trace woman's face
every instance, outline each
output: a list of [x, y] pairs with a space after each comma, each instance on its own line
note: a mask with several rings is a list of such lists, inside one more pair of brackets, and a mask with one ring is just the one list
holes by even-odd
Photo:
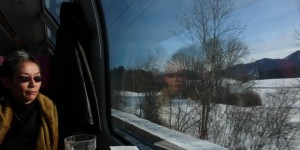
[[167, 74], [164, 76], [164, 80], [167, 84], [170, 91], [176, 94], [183, 92], [185, 88], [186, 84], [186, 82], [187, 78], [185, 73], [177, 72], [179, 73], [171, 73]]
[[32, 62], [24, 62], [22, 63], [17, 65], [16, 70], [12, 79], [13, 80], [7, 80], [7, 82], [6, 86], [11, 90], [13, 98], [17, 101], [28, 104], [32, 102], [36, 97], [40, 89], [41, 85], [41, 74], [38, 65]]

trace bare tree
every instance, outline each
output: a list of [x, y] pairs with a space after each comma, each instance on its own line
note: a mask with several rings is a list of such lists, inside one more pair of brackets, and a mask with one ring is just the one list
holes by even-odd
[[128, 106], [126, 105], [127, 99], [127, 95], [126, 90], [129, 90], [127, 89], [126, 89], [124, 81], [125, 81], [125, 77], [126, 75], [124, 67], [119, 67], [111, 70], [113, 81], [112, 79], [111, 85], [113, 90], [111, 90], [112, 100], [112, 108], [119, 110], [124, 111], [124, 109]]
[[182, 97], [178, 97], [176, 98], [170, 98], [167, 104], [163, 105], [160, 109], [160, 119], [163, 125], [175, 130], [180, 131], [184, 133], [192, 134], [195, 129], [195, 123], [198, 118], [196, 113], [196, 109], [195, 105], [198, 105], [190, 99]]
[[276, 89], [271, 92], [266, 93], [264, 97], [265, 105], [253, 107], [243, 107], [224, 105], [216, 105], [211, 111], [209, 123], [210, 127], [210, 135], [209, 140], [215, 143], [217, 143], [231, 149], [245, 149], [249, 150], [268, 149], [276, 150], [295, 149], [296, 136], [298, 135], [300, 130], [299, 123], [292, 122], [291, 118], [295, 113], [299, 113], [299, 110], [294, 107], [295, 104], [299, 98], [299, 90], [296, 85], [295, 86], [286, 88], [287, 87], [281, 87]]
[[192, 46], [188, 46], [180, 49], [175, 53], [172, 56], [170, 60], [172, 62], [176, 62], [180, 64], [184, 69], [188, 71], [188, 73], [196, 73], [198, 74], [204, 71], [203, 64], [203, 60], [198, 57], [197, 52], [198, 54], [196, 47]]
[[126, 99], [127, 95], [126, 91], [122, 90], [121, 91], [117, 90], [112, 90], [111, 92], [113, 97], [112, 100], [112, 108], [122, 111], [124, 111], [124, 110], [126, 107]]
[[190, 8], [187, 8], [180, 17], [180, 22], [185, 31], [186, 36], [194, 44], [191, 46], [194, 50], [192, 55], [187, 54], [188, 49], [185, 49], [173, 55], [173, 59], [181, 60], [190, 71], [198, 73], [201, 76], [192, 81], [195, 93], [197, 93], [195, 101], [200, 105], [195, 105], [199, 117], [196, 128], [192, 126], [189, 128], [197, 129], [189, 133], [202, 139], [206, 139], [232, 149], [293, 149], [293, 143], [297, 134], [299, 134], [299, 125], [289, 121], [294, 109], [291, 108], [298, 98], [298, 88], [279, 88], [275, 93], [269, 93], [263, 98], [267, 105], [262, 105], [254, 107], [241, 107], [225, 105], [220, 105], [215, 103], [217, 98], [226, 98], [233, 86], [240, 91], [229, 96], [235, 96], [235, 98], [250, 97], [259, 99], [256, 94], [250, 90], [254, 83], [248, 80], [236, 81], [232, 82], [228, 80], [232, 77], [230, 68], [239, 63], [241, 58], [248, 54], [248, 47], [240, 40], [239, 35], [242, 33], [243, 29], [234, 17], [233, 0], [221, 0], [201, 1], [194, 1]]
[[139, 101], [137, 104], [137, 109], [140, 110], [139, 115], [139, 116], [159, 124], [158, 110], [158, 106], [157, 93], [159, 89], [156, 85], [157, 80], [156, 77], [159, 73], [159, 59], [160, 57], [154, 54], [150, 54], [143, 57], [142, 56], [136, 59], [136, 66], [135, 68], [136, 72], [133, 76], [135, 88], [138, 92], [142, 93], [144, 94], [139, 95]]
[[243, 30], [238, 21], [234, 17], [234, 9], [232, 0], [214, 0], [210, 1], [202, 0], [195, 0], [189, 9], [188, 7], [180, 16], [180, 22], [186, 33], [196, 50], [193, 56], [201, 61], [201, 70], [195, 70], [195, 72], [201, 72], [202, 76], [206, 76], [205, 81], [199, 83], [196, 90], [198, 93], [198, 100], [202, 103], [201, 107], [198, 111], [200, 116], [199, 123], [199, 137], [202, 139], [207, 139], [208, 135], [208, 128], [209, 114], [213, 106], [213, 101], [223, 88], [224, 84], [224, 79], [229, 75], [228, 69], [239, 62], [240, 58], [246, 55], [248, 51], [248, 47], [243, 43], [241, 41], [239, 37]]

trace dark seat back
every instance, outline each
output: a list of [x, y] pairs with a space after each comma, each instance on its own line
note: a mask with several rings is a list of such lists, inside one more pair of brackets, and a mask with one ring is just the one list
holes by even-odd
[[64, 2], [61, 7], [60, 14], [60, 20], [61, 24], [57, 32], [56, 46], [53, 57], [51, 59], [51, 75], [49, 83], [49, 97], [57, 104], [59, 119], [60, 139], [60, 143], [63, 144], [63, 139], [68, 136], [80, 133], [94, 133], [94, 124], [90, 107], [90, 104], [84, 75], [82, 68], [81, 69], [82, 62], [78, 53], [77, 47], [79, 42], [85, 49], [88, 41], [87, 29], [84, 23], [84, 19], [81, 14], [82, 14], [80, 6], [76, 3]]

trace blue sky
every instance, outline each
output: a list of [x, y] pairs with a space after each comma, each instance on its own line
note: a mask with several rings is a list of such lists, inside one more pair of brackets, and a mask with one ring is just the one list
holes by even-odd
[[296, 40], [295, 35], [295, 30], [298, 29], [300, 30], [300, 2], [297, 0], [249, 0], [238, 3], [239, 10], [241, 17], [241, 22], [246, 23], [246, 29], [244, 33], [244, 37], [246, 42], [251, 48], [249, 57], [248, 57], [247, 61], [251, 61], [263, 58], [283, 58], [296, 50], [300, 50], [299, 45], [300, 41]]
[[[300, 1], [296, 0], [236, 0], [236, 4], [238, 16], [241, 24], [247, 26], [243, 34], [242, 39], [250, 48], [249, 55], [243, 61], [250, 62], [263, 58], [283, 58], [287, 56], [297, 50], [300, 50], [300, 40], [296, 40], [295, 30], [299, 29], [300, 32]], [[165, 49], [172, 49], [177, 46], [182, 44], [175, 37], [168, 39], [163, 43], [169, 48]]]
[[[110, 51], [111, 67], [122, 66], [132, 66], [136, 65], [136, 60], [143, 56], [153, 53], [167, 59], [170, 55], [186, 45], [181, 39], [176, 38], [172, 32], [179, 30], [178, 19], [176, 16], [185, 6], [187, 2], [191, 2], [191, 0], [154, 0], [150, 1], [128, 0], [115, 0], [113, 1], [103, 1], [104, 10], [107, 17], [106, 21], [108, 28], [110, 47]], [[300, 31], [300, 2], [297, 0], [235, 0], [239, 15], [237, 16], [241, 24], [246, 26], [242, 39], [250, 48], [250, 55], [243, 62], [249, 62], [264, 58], [283, 58], [295, 51], [300, 49], [297, 45], [300, 41], [295, 40], [295, 31], [298, 27]]]

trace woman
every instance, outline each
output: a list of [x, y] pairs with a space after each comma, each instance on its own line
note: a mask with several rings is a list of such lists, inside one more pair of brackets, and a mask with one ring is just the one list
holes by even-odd
[[3, 96], [0, 101], [0, 150], [17, 150], [22, 149], [31, 150], [35, 149], [40, 150], [56, 150], [58, 142], [58, 121], [56, 107], [50, 99], [39, 92], [42, 80], [39, 62], [31, 55], [23, 51], [17, 51], [3, 61], [1, 69], [1, 82], [5, 90]]
[[[174, 60], [168, 62], [164, 74], [163, 79], [165, 83], [165, 87], [160, 90], [159, 97], [159, 115], [160, 113], [159, 119], [162, 124], [168, 127], [176, 130], [185, 131], [189, 129], [191, 124], [199, 118], [192, 117], [197, 113], [195, 107], [197, 105], [194, 100], [193, 94], [194, 94], [193, 90], [187, 85], [188, 79], [188, 71], [187, 67], [183, 65], [183, 63], [179, 61]], [[186, 122], [183, 125], [182, 122]]]
[[178, 61], [171, 61], [167, 63], [166, 69], [163, 78], [166, 85], [160, 92], [161, 97], [160, 101], [161, 105], [165, 105], [169, 103], [172, 98], [188, 98], [188, 90], [186, 85], [187, 79], [187, 70], [185, 66], [181, 63]]

